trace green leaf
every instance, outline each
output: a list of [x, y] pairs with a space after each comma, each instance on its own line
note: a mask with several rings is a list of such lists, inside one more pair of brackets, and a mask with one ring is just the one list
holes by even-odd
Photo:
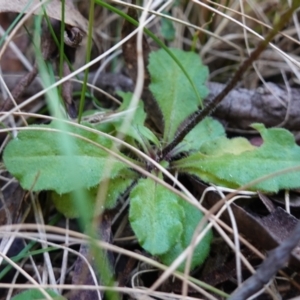
[[[114, 124], [116, 130], [134, 139], [142, 145], [144, 144], [144, 140], [150, 141], [157, 146], [160, 144], [156, 136], [148, 128], [144, 126], [145, 121], [147, 116], [144, 110], [144, 105], [142, 101], [139, 101], [138, 105], [134, 113], [134, 117], [128, 129], [125, 132], [122, 124], [124, 119], [116, 120], [113, 121], [113, 126]], [[123, 98], [123, 104], [119, 107], [118, 112], [122, 112], [127, 110], [133, 95], [132, 93], [128, 93], [118, 92], [118, 95]]]
[[148, 178], [139, 180], [138, 185], [130, 192], [130, 206], [129, 217], [132, 228], [141, 246], [147, 251], [153, 255], [157, 255], [162, 254], [168, 251], [173, 247], [180, 237], [182, 232], [182, 224], [184, 217], [184, 212], [182, 207], [178, 203], [179, 197], [161, 185]]
[[[84, 199], [81, 200], [84, 201], [87, 211], [91, 211], [95, 214], [99, 214], [103, 211], [103, 207], [99, 207], [99, 211], [95, 211], [95, 206], [99, 187], [97, 186], [88, 190], [84, 190], [84, 193], [81, 193], [76, 190], [70, 193], [60, 195], [54, 192], [52, 193], [51, 198], [57, 210], [63, 214], [68, 218], [75, 218], [79, 217], [82, 212], [79, 212], [77, 206], [75, 202], [75, 194], [80, 195], [84, 195]], [[104, 209], [111, 209], [115, 207], [119, 198], [130, 186], [136, 178], [137, 178], [138, 174], [128, 169], [123, 169], [117, 176], [111, 179], [106, 179], [101, 182], [101, 185], [106, 183], [108, 184], [106, 197], [105, 198]]]
[[[162, 262], [167, 265], [171, 265], [176, 258], [189, 246], [192, 241], [193, 235], [203, 216], [202, 212], [186, 201], [181, 198], [179, 202], [184, 210], [186, 218], [184, 219], [183, 226], [183, 231], [180, 238], [175, 245], [168, 252], [164, 254], [159, 256]], [[191, 270], [203, 263], [209, 253], [211, 241], [213, 236], [211, 229], [205, 236], [202, 240], [194, 249], [193, 255], [191, 263]], [[184, 271], [185, 261], [177, 268], [181, 271]]]
[[105, 201], [105, 208], [107, 209], [111, 209], [115, 207], [119, 198], [133, 183], [140, 175], [128, 169], [123, 169], [115, 178], [111, 179], [106, 179], [106, 180], [108, 184], [107, 193]]
[[[46, 299], [45, 297], [39, 290], [35, 289], [31, 289], [20, 293], [13, 297], [11, 300], [42, 300]], [[52, 290], [48, 289], [44, 290], [51, 296], [53, 300], [66, 300], [66, 298], [57, 294], [57, 293]]]
[[[298, 166], [300, 167], [300, 148], [295, 142], [293, 135], [285, 129], [277, 128], [267, 129], [261, 124], [256, 124], [252, 126], [259, 131], [264, 141], [263, 145], [259, 147], [253, 147], [248, 142], [241, 138], [228, 140], [222, 139], [217, 142], [213, 141], [205, 145], [199, 150], [204, 152], [198, 152], [193, 154], [174, 163], [173, 167], [177, 168], [180, 172], [190, 173], [199, 177], [205, 181], [232, 188], [237, 188], [261, 177], [266, 176], [285, 169]], [[300, 171], [290, 171], [251, 186], [250, 190], [259, 190], [267, 192], [276, 192], [281, 189], [300, 188]]]
[[202, 145], [208, 142], [225, 135], [225, 131], [221, 123], [211, 117], [207, 117], [195, 127], [193, 129], [183, 140], [173, 151], [176, 154], [182, 152], [190, 152], [194, 151], [199, 150]]
[[[185, 74], [169, 55], [163, 50], [159, 50], [150, 54], [148, 67], [151, 77], [150, 89], [154, 96], [162, 112], [164, 118], [165, 126], [163, 139], [165, 143], [169, 143], [173, 138], [180, 124], [190, 115], [197, 110], [200, 103], [197, 96]], [[203, 66], [201, 61], [198, 55], [192, 52], [187, 52], [177, 49], [170, 49], [171, 51], [186, 69], [190, 78], [196, 87], [202, 99], [206, 97], [208, 93], [208, 90], [204, 84], [208, 76], [208, 71], [207, 67]]]
[[222, 155], [226, 153], [229, 153], [237, 155], [246, 151], [251, 151], [256, 149], [256, 147], [251, 144], [247, 139], [240, 137], [229, 139], [225, 137], [220, 137], [220, 138], [204, 143], [200, 149], [200, 152], [207, 155], [216, 155], [214, 156]]
[[[56, 209], [66, 217], [71, 219], [80, 217], [83, 214], [90, 215], [89, 212], [93, 212], [96, 215], [102, 211], [99, 207], [99, 211], [95, 211], [95, 207], [96, 199], [98, 188], [94, 187], [87, 190], [83, 188], [75, 190], [69, 193], [61, 194], [54, 192], [51, 193], [51, 199]], [[76, 198], [80, 195], [84, 196], [79, 200], [84, 202], [84, 206], [86, 210], [85, 212], [81, 211], [78, 211], [78, 205], [76, 205]]]
[[[107, 152], [92, 144], [85, 140], [71, 136], [65, 132], [50, 132], [45, 130], [50, 129], [62, 129], [93, 141], [98, 144], [107, 148], [111, 148], [111, 141], [97, 134], [72, 126], [56, 122], [54, 122], [49, 125], [38, 126], [41, 130], [30, 129], [19, 132], [18, 136], [8, 144], [4, 151], [3, 159], [8, 171], [19, 180], [23, 188], [36, 191], [43, 190], [53, 190], [60, 194], [67, 193], [80, 188], [90, 188], [96, 185], [105, 178], [114, 178], [120, 170], [127, 166], [114, 158], [108, 155]], [[111, 165], [109, 174], [103, 169]]]
[[[183, 65], [163, 42], [161, 42], [159, 38], [156, 37], [156, 35], [146, 28], [144, 28], [144, 32], [154, 40], [158, 45], [160, 47], [166, 51], [166, 52], [180, 68], [185, 75], [189, 82], [192, 88], [200, 101], [201, 101], [199, 93], [197, 90], [195, 85], [186, 71], [184, 66]], [[134, 25], [138, 27], [139, 23], [137, 21], [121, 11], [108, 4], [104, 1], [98, 0], [95, 2], [119, 15]], [[174, 5], [176, 5], [176, 2], [174, 2]]]
[[[132, 121], [135, 124], [143, 125], [145, 121], [147, 116], [144, 110], [143, 102], [140, 100], [134, 112], [134, 117]], [[122, 112], [127, 110], [128, 108], [129, 110], [130, 103], [132, 99], [133, 95], [134, 94], [130, 92], [124, 93], [126, 92], [118, 92], [118, 94], [121, 98], [122, 96], [123, 101], [119, 108], [118, 108], [117, 112]]]
[[[166, 18], [162, 18], [161, 23], [161, 33], [164, 39], [168, 40], [169, 41], [173, 41], [175, 38], [175, 29], [172, 21]], [[170, 14], [166, 12], [164, 12], [164, 14], [170, 16]]]
[[116, 131], [115, 130], [114, 125], [108, 122], [102, 123], [101, 122], [97, 124], [93, 124], [93, 128], [94, 128], [100, 131], [106, 133], [111, 134]]
[[145, 144], [145, 141], [151, 141], [154, 145], [159, 146], [160, 144], [159, 140], [157, 138], [150, 129], [142, 125], [139, 125], [131, 124], [129, 135], [142, 145]]

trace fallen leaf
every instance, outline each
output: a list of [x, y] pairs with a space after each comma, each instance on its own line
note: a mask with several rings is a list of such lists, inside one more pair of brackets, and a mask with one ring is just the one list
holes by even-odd
[[[297, 224], [298, 220], [280, 207], [275, 208], [274, 211], [266, 216], [260, 217], [256, 216], [237, 204], [231, 203], [231, 208], [238, 226], [239, 234], [244, 235], [246, 239], [251, 241], [255, 246], [268, 251], [273, 249], [279, 245], [283, 241], [288, 238]], [[208, 209], [212, 208], [220, 199], [220, 196], [216, 193], [209, 193], [205, 198], [203, 205]], [[299, 270], [300, 268], [299, 243], [297, 248], [293, 252], [289, 264], [291, 268]], [[199, 180], [193, 179], [193, 185], [201, 194], [205, 188], [205, 187]], [[231, 221], [227, 212], [224, 212], [221, 217], [222, 221], [226, 222], [231, 227]]]
[[[289, 191], [289, 206], [292, 208], [299, 210], [300, 206], [300, 196], [299, 192], [295, 191]], [[271, 200], [272, 200], [278, 204], [279, 204], [282, 206], [286, 205], [285, 204], [285, 197], [283, 193], [279, 193], [271, 196]]]
[[[34, 7], [40, 4], [40, 0], [17, 0], [19, 1], [14, 0], [10, 1], [4, 0], [0, 0], [0, 13], [6, 12], [27, 13], [31, 11]], [[88, 22], [70, 2], [65, 2], [65, 15], [64, 20], [65, 24], [67, 24], [71, 26], [80, 28], [83, 32], [88, 33]], [[44, 7], [49, 17], [61, 21], [62, 17], [61, 12], [62, 12], [61, 1], [57, 0], [52, 0], [51, 2], [47, 1]], [[34, 12], [35, 15], [43, 14], [43, 10], [40, 5]]]

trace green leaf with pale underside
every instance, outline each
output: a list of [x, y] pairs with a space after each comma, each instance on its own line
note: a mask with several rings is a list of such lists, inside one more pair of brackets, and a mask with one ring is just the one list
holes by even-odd
[[[300, 148], [295, 142], [293, 135], [285, 129], [277, 128], [267, 129], [261, 124], [256, 124], [252, 126], [258, 130], [265, 142], [259, 147], [254, 147], [243, 139], [237, 139], [227, 140], [223, 139], [216, 143], [216, 141], [209, 142], [201, 147], [200, 151], [180, 160], [174, 162], [173, 167], [182, 172], [195, 175], [205, 181], [232, 188], [237, 188], [265, 176], [293, 167], [300, 166]], [[255, 184], [249, 189], [269, 192], [276, 192], [282, 189], [300, 188], [300, 170], [298, 171], [289, 171], [285, 173]]]
[[[165, 265], [171, 265], [174, 260], [191, 244], [194, 233], [203, 217], [203, 213], [186, 201], [180, 199], [179, 203], [184, 210], [186, 218], [184, 219], [183, 226], [183, 232], [180, 238], [175, 245], [166, 253], [160, 256], [159, 257]], [[210, 229], [206, 235], [203, 238], [199, 244], [195, 247], [193, 251], [193, 255], [190, 268], [191, 270], [198, 266], [202, 264], [206, 258], [209, 252], [210, 248], [210, 244], [213, 236], [211, 230]], [[185, 261], [179, 266], [178, 270], [184, 271]]]
[[[196, 111], [201, 104], [189, 81], [178, 65], [174, 61], [163, 49], [150, 54], [149, 59], [149, 64], [148, 68], [151, 76], [151, 83], [149, 87], [157, 102], [162, 112], [164, 120], [164, 128], [163, 141], [167, 143], [171, 142], [180, 124], [190, 115]], [[207, 96], [208, 90], [204, 84], [206, 82], [208, 75], [208, 70], [206, 66], [203, 66], [199, 57], [196, 53], [183, 51], [178, 49], [169, 49], [172, 52], [185, 68], [189, 76], [197, 89], [200, 96], [203, 100]]]
[[192, 152], [200, 149], [201, 146], [207, 142], [218, 138], [225, 135], [225, 131], [221, 123], [216, 120], [210, 117], [206, 117], [205, 119], [196, 126], [193, 129], [173, 151], [175, 155], [176, 154], [182, 152]]
[[251, 151], [256, 149], [256, 147], [251, 144], [246, 138], [238, 137], [230, 139], [229, 139], [224, 136], [213, 140], [210, 140], [203, 144], [200, 149], [200, 152], [207, 155], [216, 155], [214, 156], [222, 155], [226, 153], [229, 153], [237, 155], [246, 151]]
[[[161, 33], [164, 39], [165, 39], [168, 41], [172, 41], [175, 39], [176, 33], [173, 22], [170, 20], [166, 18], [162, 18], [161, 21]], [[169, 16], [171, 15], [167, 12], [164, 12], [164, 14]]]
[[[134, 139], [141, 144], [143, 144], [145, 139], [151, 142], [157, 146], [160, 144], [157, 138], [150, 129], [147, 128], [144, 124], [147, 116], [144, 110], [144, 106], [142, 101], [139, 102], [134, 112], [134, 116], [128, 128], [127, 127], [125, 132], [123, 125], [124, 118], [120, 118], [119, 120], [113, 120], [113, 124], [116, 130]], [[123, 99], [122, 105], [119, 107], [118, 112], [125, 112], [129, 107], [133, 94], [129, 93], [118, 92], [118, 95], [122, 97]], [[123, 116], [126, 118], [126, 115]]]
[[[100, 182], [103, 178], [114, 178], [120, 170], [127, 166], [114, 158], [108, 155], [107, 152], [83, 139], [71, 136], [68, 132], [93, 141], [97, 144], [110, 149], [111, 145], [111, 141], [97, 134], [72, 126], [66, 124], [62, 125], [55, 122], [48, 125], [34, 126], [40, 130], [29, 128], [20, 132], [17, 137], [9, 143], [5, 149], [3, 157], [5, 165], [10, 173], [16, 177], [20, 182], [23, 188], [35, 191], [46, 190], [53, 190], [60, 194], [67, 193], [79, 188], [89, 188], [94, 186]], [[67, 132], [57, 132], [45, 131], [48, 129], [65, 129]], [[111, 164], [111, 169], [108, 175], [105, 171]]]
[[129, 218], [132, 228], [135, 233], [140, 244], [144, 249], [154, 255], [162, 254], [168, 251], [173, 247], [180, 237], [183, 229], [182, 223], [185, 216], [182, 208], [178, 203], [179, 197], [161, 185], [149, 178], [139, 180], [138, 185], [130, 192], [130, 207]]

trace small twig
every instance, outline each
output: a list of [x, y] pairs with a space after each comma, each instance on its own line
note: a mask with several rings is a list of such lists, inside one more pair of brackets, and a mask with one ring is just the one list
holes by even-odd
[[[64, 101], [68, 112], [72, 119], [77, 117], [77, 113], [76, 109], [75, 104], [73, 101], [72, 94], [73, 86], [72, 81], [68, 80], [69, 81], [65, 81], [62, 85], [62, 97]], [[66, 61], [64, 61], [63, 64], [63, 75], [64, 77], [67, 76], [71, 73], [70, 69]]]
[[[26, 88], [30, 85], [37, 75], [38, 71], [37, 66], [37, 64], [35, 63], [32, 70], [28, 73], [26, 73], [12, 91], [11, 96], [16, 100], [20, 99]], [[9, 96], [3, 103], [4, 104], [0, 105], [0, 111], [7, 111], [11, 109], [13, 105], [13, 104]]]
[[173, 141], [163, 149], [161, 158], [164, 159], [184, 138], [190, 131], [208, 115], [210, 114], [225, 97], [235, 86], [240, 80], [245, 72], [250, 66], [253, 62], [257, 60], [260, 55], [268, 45], [270, 41], [271, 41], [290, 19], [295, 11], [300, 5], [300, 0], [294, 0], [290, 8], [283, 14], [279, 20], [274, 26], [272, 30], [265, 39], [260, 42], [256, 48], [244, 62], [237, 71], [233, 77], [228, 84], [221, 93], [214, 98], [203, 110], [199, 110], [190, 116], [182, 123], [180, 127], [180, 131], [176, 133]]
[[300, 239], [300, 223], [298, 223], [294, 231], [289, 238], [282, 242], [280, 246], [271, 251], [269, 256], [264, 261], [254, 275], [245, 281], [240, 288], [239, 288], [230, 296], [229, 300], [235, 300], [246, 299], [261, 289], [266, 284], [267, 284], [278, 271], [279, 270], [284, 267], [290, 256], [292, 251], [297, 245]]

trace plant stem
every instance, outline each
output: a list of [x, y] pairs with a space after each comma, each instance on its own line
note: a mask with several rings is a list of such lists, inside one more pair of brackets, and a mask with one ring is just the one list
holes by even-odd
[[290, 8], [284, 13], [268, 35], [265, 39], [260, 42], [256, 48], [244, 62], [237, 71], [233, 77], [221, 93], [214, 98], [203, 110], [199, 110], [194, 113], [186, 119], [180, 127], [181, 127], [179, 132], [177, 132], [172, 142], [165, 147], [162, 151], [162, 159], [164, 159], [184, 138], [190, 131], [208, 115], [210, 114], [225, 97], [235, 86], [239, 81], [244, 73], [253, 62], [258, 59], [259, 55], [263, 52], [270, 42], [291, 18], [294, 12], [300, 5], [300, 0], [294, 0]]

